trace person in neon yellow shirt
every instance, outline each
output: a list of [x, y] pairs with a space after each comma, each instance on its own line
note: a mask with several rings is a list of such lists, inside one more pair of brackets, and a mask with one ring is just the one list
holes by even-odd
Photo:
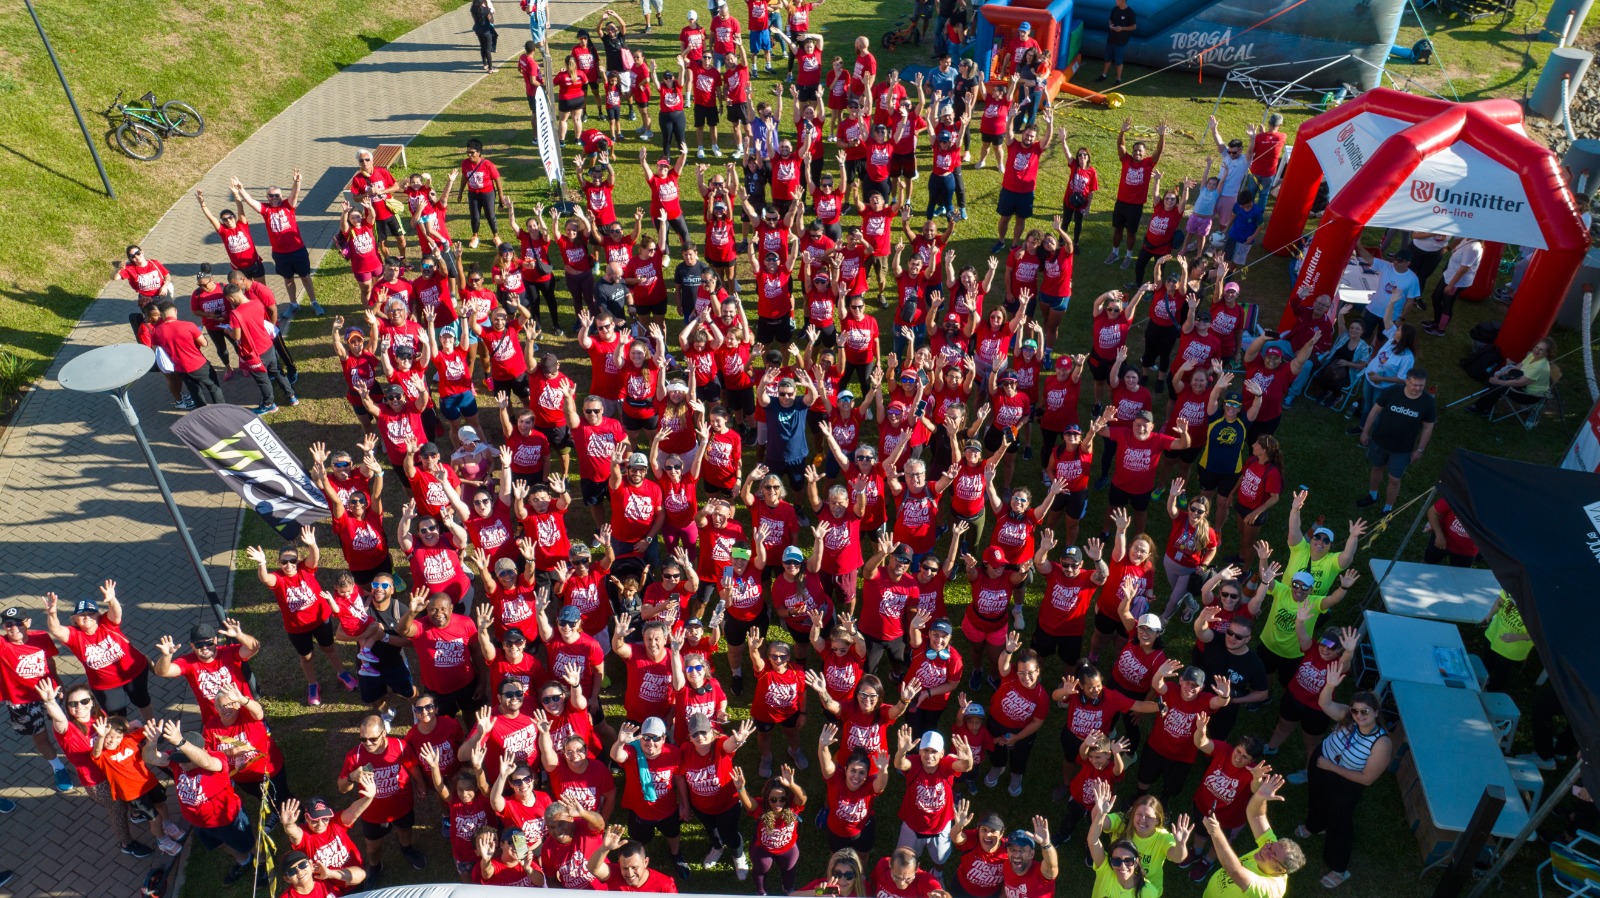
[[1502, 691], [1508, 685], [1517, 665], [1525, 661], [1535, 647], [1516, 602], [1503, 589], [1486, 619], [1487, 627], [1485, 635], [1490, 651], [1483, 656], [1489, 676], [1486, 691]]
[[[1299, 490], [1293, 495], [1288, 519], [1288, 539], [1289, 553], [1284, 568], [1284, 577], [1290, 577], [1301, 571], [1309, 571], [1314, 577], [1312, 596], [1326, 596], [1334, 589], [1336, 576], [1353, 563], [1360, 539], [1367, 531], [1366, 521], [1359, 519], [1349, 522], [1348, 534], [1343, 548], [1338, 554], [1330, 554], [1336, 537], [1332, 529], [1320, 524], [1313, 528], [1308, 536], [1301, 528], [1302, 509], [1309, 496], [1308, 490]], [[1264, 555], [1260, 564], [1267, 564]]]
[[1155, 888], [1157, 896], [1164, 891], [1165, 863], [1183, 864], [1188, 858], [1188, 837], [1194, 828], [1188, 815], [1182, 815], [1168, 827], [1164, 807], [1155, 795], [1141, 795], [1135, 800], [1126, 814], [1112, 813], [1108, 807], [1104, 828], [1114, 841], [1126, 840], [1133, 844], [1137, 850], [1147, 879]]
[[[1128, 838], [1115, 839], [1108, 850], [1101, 842], [1115, 798], [1110, 782], [1102, 781], [1093, 783], [1094, 806], [1091, 811], [1091, 824], [1087, 837], [1088, 850], [1095, 874], [1092, 898], [1160, 898], [1162, 885], [1150, 876], [1152, 868], [1158, 870], [1166, 859], [1158, 854], [1149, 867], [1142, 858], [1143, 849]], [[1159, 832], [1164, 838], [1156, 840], [1169, 847], [1174, 840], [1174, 835], [1152, 826], [1152, 838]], [[1185, 851], [1189, 832], [1187, 816], [1182, 819], [1182, 840], [1177, 843], [1178, 848]]]
[[[1359, 572], [1353, 569], [1344, 571], [1339, 575], [1336, 588], [1329, 594], [1322, 596], [1315, 595], [1316, 581], [1313, 572], [1302, 570], [1289, 575], [1289, 583], [1277, 582], [1283, 571], [1276, 562], [1265, 562], [1262, 571], [1262, 582], [1248, 604], [1249, 610], [1261, 623], [1260, 657], [1270, 672], [1275, 672], [1283, 685], [1287, 686], [1293, 677], [1303, 655], [1297, 632], [1297, 617], [1301, 606], [1309, 602], [1313, 609], [1307, 630], [1314, 630], [1319, 615], [1330, 610], [1341, 602], [1359, 577]], [[1264, 616], [1263, 608], [1269, 595], [1272, 600]]]
[[1247, 819], [1255, 838], [1257, 848], [1241, 857], [1233, 849], [1223, 827], [1213, 813], [1204, 817], [1204, 826], [1212, 841], [1220, 869], [1211, 876], [1201, 898], [1283, 898], [1287, 891], [1289, 875], [1304, 867], [1306, 860], [1303, 850], [1294, 840], [1278, 838], [1272, 829], [1266, 812], [1267, 802], [1284, 800], [1277, 793], [1284, 783], [1283, 776], [1274, 774], [1263, 779], [1251, 798], [1246, 810]]

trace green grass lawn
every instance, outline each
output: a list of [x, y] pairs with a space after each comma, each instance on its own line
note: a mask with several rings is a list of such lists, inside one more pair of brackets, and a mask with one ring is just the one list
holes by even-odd
[[[17, 230], [12, 238], [0, 242], [0, 345], [23, 361], [37, 377], [104, 282], [109, 260], [120, 257], [124, 245], [138, 240], [178, 196], [230, 150], [310, 88], [394, 38], [458, 5], [457, 0], [433, 0], [380, 6], [348, 0], [243, 0], [225, 5], [185, 3], [178, 0], [134, 0], [111, 7], [46, 0], [35, 5], [99, 149], [118, 198], [108, 199], [31, 19], [19, 2], [0, 12], [0, 178], [10, 188], [0, 194], [0, 216]], [[208, 121], [203, 137], [169, 141], [163, 158], [146, 164], [123, 155], [110, 140], [111, 125], [100, 114], [120, 90], [131, 103], [151, 89], [163, 100], [182, 99], [194, 105]]]
[[[257, 667], [276, 735], [290, 760], [294, 792], [301, 797], [333, 793], [333, 779], [363, 710], [323, 672], [325, 706], [314, 711], [302, 706], [303, 683], [283, 638], [275, 607], [240, 551], [235, 604], [249, 631], [263, 637], [268, 648]], [[483, 140], [522, 211], [549, 197], [531, 143], [519, 79], [509, 70], [479, 84], [436, 121], [408, 148], [413, 168], [442, 175], [457, 162], [458, 148], [471, 136]], [[1193, 103], [1194, 75], [1170, 73], [1140, 81], [1127, 90], [1129, 105], [1116, 113], [1081, 104], [1060, 118], [1076, 142], [1091, 147], [1105, 177], [1114, 177], [1114, 132], [1124, 113], [1147, 125], [1165, 117], [1176, 130], [1161, 168], [1170, 178], [1199, 173], [1208, 149], [1199, 142], [1213, 99]], [[1311, 487], [1309, 517], [1324, 518], [1339, 531], [1359, 513], [1352, 503], [1365, 488], [1366, 464], [1342, 417], [1304, 403], [1289, 413], [1280, 434], [1289, 460], [1286, 483]], [[1343, 892], [1365, 898], [1432, 891], [1432, 879], [1418, 880], [1421, 865], [1391, 777], [1383, 779], [1364, 798], [1358, 813], [1360, 836], [1353, 878]], [[300, 448], [317, 439], [352, 449], [361, 435], [346, 405], [324, 318], [296, 322], [291, 343], [300, 362], [303, 403], [270, 419], [281, 436]], [[1451, 448], [1459, 446], [1545, 463], [1557, 462], [1570, 434], [1549, 419], [1532, 433], [1507, 425], [1492, 426], [1458, 410], [1442, 414], [1434, 447], [1408, 476], [1402, 501], [1417, 498], [1438, 474]], [[1091, 299], [1106, 289], [1123, 286], [1130, 273], [1101, 265], [1109, 235], [1109, 195], [1103, 193], [1085, 230], [1077, 263], [1074, 301], [1057, 348], [1083, 351]], [[999, 810], [1014, 826], [1033, 813], [1059, 814], [1045, 796], [1057, 784], [1061, 762], [1055, 717], [1042, 732], [1022, 800], [996, 790], [982, 790], [974, 800], [975, 810]], [[1454, 363], [1467, 350], [1467, 328], [1500, 312], [1494, 304], [1464, 304], [1450, 338], [1424, 338], [1420, 360], [1432, 373], [1442, 403], [1474, 389]], [[954, 245], [961, 259], [972, 263], [989, 255], [999, 178], [992, 170], [967, 172], [971, 220], [960, 224]], [[446, 848], [437, 837], [433, 799], [420, 800], [421, 845], [432, 860], [427, 872], [413, 872], [389, 849], [386, 883], [454, 880]], [[832, 2], [819, 8], [816, 19], [840, 45], [855, 33], [880, 34], [893, 10]], [[1263, 304], [1264, 321], [1276, 321], [1289, 283], [1285, 262], [1270, 258], [1248, 269], [1245, 299]], [[356, 316], [359, 305], [345, 262], [331, 254], [319, 275], [318, 293], [330, 311]], [[639, 145], [631, 136], [620, 148], [619, 217], [647, 198], [631, 163]], [[217, 895], [223, 860], [204, 856], [187, 869], [186, 896]], [[1059, 155], [1046, 159], [1038, 195], [1041, 215], [1060, 210], [1064, 167]], [[901, 784], [895, 777], [880, 802], [879, 853], [893, 848]], [[1264, 113], [1258, 105], [1233, 97], [1220, 105], [1225, 134], [1236, 134]], [[822, 834], [807, 825], [802, 834], [802, 883], [817, 875], [826, 857]], [[543, 343], [563, 358], [582, 390], [589, 369], [572, 339], [551, 334]], [[1063, 854], [1062, 895], [1082, 894], [1091, 881], [1074, 847]], [[739, 893], [750, 891], [725, 867], [697, 874], [689, 888]], [[1504, 894], [1531, 895], [1531, 873], [1540, 852], [1530, 848], [1500, 888]], [[1394, 553], [1411, 518], [1404, 515], [1374, 537], [1362, 557]], [[1286, 833], [1304, 812], [1304, 788], [1289, 788], [1289, 801], [1273, 807], [1273, 819]], [[1294, 881], [1297, 894], [1314, 894], [1320, 872], [1320, 841], [1306, 845], [1312, 863]], [[242, 543], [271, 546], [278, 540], [256, 516], [247, 517]], [[1463, 47], [1489, 29], [1485, 26], [1435, 34], [1442, 47]], [[685, 829], [685, 854], [696, 864], [707, 847], [698, 825]], [[677, 45], [658, 34], [633, 41], [653, 57], [663, 57]], [[1244, 715], [1241, 731], [1265, 734], [1273, 726], [1273, 711]], [[1588, 405], [1570, 376], [1563, 395], [1572, 421]], [[1195, 897], [1201, 892], [1180, 873], [1172, 873], [1168, 894]], [[1331, 621], [1354, 622], [1366, 582]], [[964, 582], [950, 589], [951, 612], [958, 620], [968, 597]], [[620, 716], [621, 678], [606, 694], [608, 716]], [[801, 780], [816, 802], [823, 793], [814, 765]], [[1016, 482], [1037, 484], [1037, 463], [1020, 462]], [[1104, 513], [1104, 493], [1094, 493], [1086, 533]], [[668, 24], [680, 22], [690, 2], [674, 0], [667, 5]], [[575, 536], [588, 535], [588, 515], [576, 511], [568, 522]], [[1300, 742], [1291, 738], [1279, 767], [1293, 770]], [[1149, 529], [1159, 540], [1168, 530], [1163, 513], [1153, 510]], [[1192, 638], [1175, 627], [1172, 648], [1185, 657]], [[813, 714], [800, 744], [813, 747], [821, 715]], [[1283, 545], [1282, 513], [1275, 515], [1265, 535]], [[1044, 681], [1053, 686], [1063, 672], [1054, 660], [1045, 664]], [[492, 250], [486, 245], [467, 256], [487, 270]], [[1224, 529], [1224, 556], [1237, 548], [1237, 530]], [[921, 62], [919, 51], [906, 51], [883, 61]], [[959, 634], [955, 643], [969, 661], [977, 655]], [[329, 572], [341, 568], [337, 551], [324, 555]], [[388, 508], [405, 501], [391, 482]], [[666, 862], [665, 847], [654, 845], [658, 869]], [[462, 237], [468, 228], [457, 219], [453, 233]], [[1420, 557], [1420, 545], [1414, 542], [1406, 557]], [[1038, 602], [1037, 586], [1029, 590], [1030, 605]], [[698, 216], [698, 203], [688, 203], [690, 218]], [[776, 82], [762, 77], [758, 92]], [[1485, 84], [1501, 95], [1506, 85]]]

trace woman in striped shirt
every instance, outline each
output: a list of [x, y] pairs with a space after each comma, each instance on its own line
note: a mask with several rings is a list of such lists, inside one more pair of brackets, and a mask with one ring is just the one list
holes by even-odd
[[1296, 837], [1305, 838], [1315, 833], [1326, 833], [1323, 858], [1328, 870], [1320, 881], [1326, 888], [1335, 888], [1350, 878], [1348, 868], [1355, 837], [1355, 810], [1363, 792], [1387, 770], [1393, 753], [1392, 741], [1378, 719], [1378, 699], [1371, 691], [1356, 691], [1348, 705], [1334, 701], [1333, 694], [1348, 672], [1347, 664], [1340, 663], [1329, 670], [1318, 700], [1323, 712], [1338, 723], [1335, 729], [1322, 741], [1319, 756], [1309, 770], [1309, 800], [1306, 821], [1295, 830]]

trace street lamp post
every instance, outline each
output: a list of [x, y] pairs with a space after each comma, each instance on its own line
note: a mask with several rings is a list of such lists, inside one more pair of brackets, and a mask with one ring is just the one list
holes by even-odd
[[212, 582], [207, 569], [155, 457], [128, 395], [129, 387], [153, 367], [155, 360], [154, 350], [141, 344], [129, 343], [101, 347], [85, 352], [64, 365], [57, 379], [64, 388], [83, 393], [109, 394], [117, 403], [133, 433], [158, 487], [219, 625], [225, 624], [227, 611]]

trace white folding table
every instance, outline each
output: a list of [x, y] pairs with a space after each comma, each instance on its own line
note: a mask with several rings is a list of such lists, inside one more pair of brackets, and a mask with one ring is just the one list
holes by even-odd
[[[1424, 620], [1369, 610], [1364, 612], [1364, 631], [1379, 675], [1375, 690], [1382, 701], [1393, 682], [1402, 681], [1449, 688], [1468, 693], [1480, 716], [1483, 710], [1477, 694], [1481, 689], [1471, 669], [1464, 644], [1455, 624]], [[1464, 675], [1447, 677], [1441, 670], [1441, 657], [1464, 670]]]
[[1499, 744], [1495, 731], [1486, 716], [1478, 695], [1470, 690], [1396, 680], [1391, 686], [1428, 811], [1437, 828], [1464, 833], [1485, 786], [1495, 785], [1504, 789], [1507, 800], [1491, 832], [1497, 838], [1513, 838], [1528, 821], [1528, 815]]
[[1379, 588], [1385, 608], [1391, 615], [1477, 625], [1487, 617], [1499, 597], [1500, 587], [1491, 570], [1476, 568], [1462, 568], [1374, 558], [1369, 560], [1369, 569], [1375, 582], [1382, 578]]

